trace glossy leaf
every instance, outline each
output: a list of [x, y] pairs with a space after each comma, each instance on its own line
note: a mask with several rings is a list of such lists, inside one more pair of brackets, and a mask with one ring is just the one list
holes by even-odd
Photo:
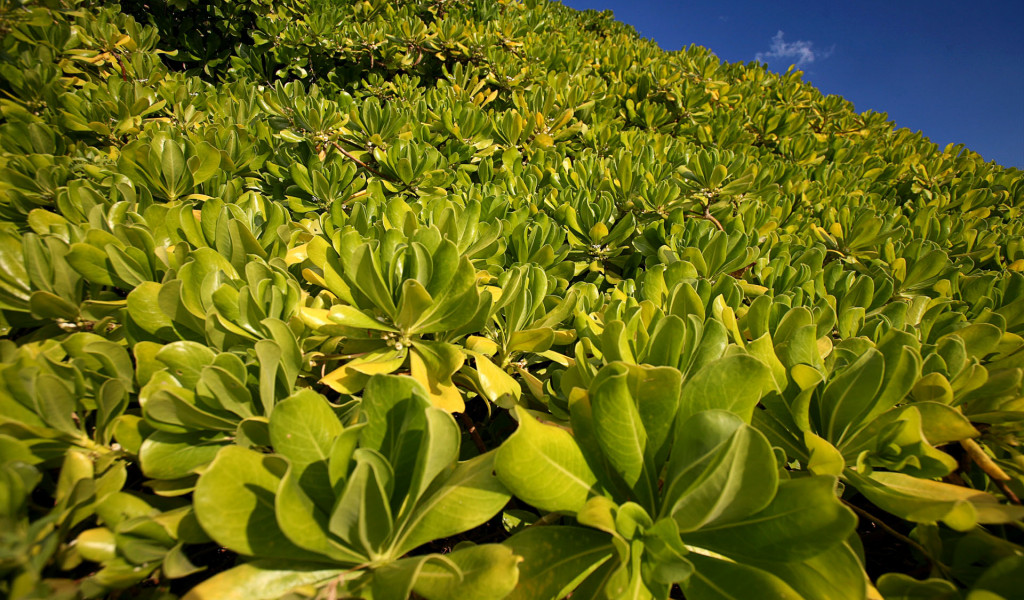
[[183, 598], [190, 600], [239, 599], [271, 600], [303, 586], [322, 584], [341, 574], [342, 569], [320, 568], [302, 563], [291, 563], [286, 560], [260, 560], [242, 564], [211, 577], [190, 590]]
[[522, 408], [516, 407], [519, 427], [497, 451], [495, 458], [495, 472], [503, 484], [520, 499], [542, 510], [551, 511], [575, 512], [581, 509], [589, 495], [593, 493], [596, 480], [571, 434], [555, 425], [544, 425]]
[[235, 446], [223, 448], [197, 483], [194, 498], [196, 515], [201, 525], [213, 539], [223, 546], [245, 555], [293, 560], [323, 560], [317, 556], [292, 544], [277, 525], [274, 505], [284, 467], [277, 459]]
[[614, 560], [615, 552], [609, 535], [597, 531], [570, 527], [549, 526], [530, 528], [513, 536], [504, 543], [516, 553], [526, 558], [520, 566], [519, 584], [509, 599], [554, 600], [564, 597], [596, 569], [609, 561]]

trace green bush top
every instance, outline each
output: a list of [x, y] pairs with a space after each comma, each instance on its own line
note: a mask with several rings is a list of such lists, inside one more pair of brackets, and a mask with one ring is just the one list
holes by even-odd
[[326, 0], [168, 1], [0, 0], [0, 595], [11, 598], [156, 598], [576, 599], [875, 598], [1013, 599], [1024, 587], [1024, 458], [1019, 450], [1024, 415], [1024, 176], [953, 144], [943, 149], [873, 113], [757, 63], [724, 63], [703, 47], [666, 53], [606, 12], [578, 12], [545, 0]]

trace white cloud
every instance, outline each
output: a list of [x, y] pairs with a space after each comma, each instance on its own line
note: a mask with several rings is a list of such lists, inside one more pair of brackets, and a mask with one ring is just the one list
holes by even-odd
[[769, 52], [760, 52], [755, 55], [756, 61], [769, 62], [779, 59], [788, 59], [798, 68], [802, 68], [807, 65], [826, 58], [832, 54], [832, 49], [824, 51], [815, 48], [812, 41], [803, 41], [787, 42], [784, 38], [784, 32], [779, 30], [772, 40]]

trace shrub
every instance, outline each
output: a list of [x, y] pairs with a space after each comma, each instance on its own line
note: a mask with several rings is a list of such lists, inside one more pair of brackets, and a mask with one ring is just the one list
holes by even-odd
[[8, 598], [429, 598], [976, 598], [1015, 597], [1024, 583], [1024, 460], [1018, 448], [1024, 419], [1024, 175], [953, 145], [943, 148], [802, 82], [800, 73], [773, 74], [760, 64], [726, 64], [699, 46], [666, 53], [605, 13], [578, 12], [545, 0], [168, 1], [9, 0], [0, 4], [0, 590]]

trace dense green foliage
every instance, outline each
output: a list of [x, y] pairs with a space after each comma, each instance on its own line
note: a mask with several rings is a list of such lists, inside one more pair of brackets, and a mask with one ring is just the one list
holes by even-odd
[[544, 0], [126, 0], [121, 4], [80, 0], [0, 0], [0, 596], [14, 599], [99, 597], [447, 599], [724, 598], [1012, 598], [1024, 588], [1024, 457], [1024, 176], [958, 146], [944, 148], [803, 83], [799, 72], [775, 75], [759, 64], [724, 64], [703, 47], [666, 53], [605, 13], [577, 12]]

